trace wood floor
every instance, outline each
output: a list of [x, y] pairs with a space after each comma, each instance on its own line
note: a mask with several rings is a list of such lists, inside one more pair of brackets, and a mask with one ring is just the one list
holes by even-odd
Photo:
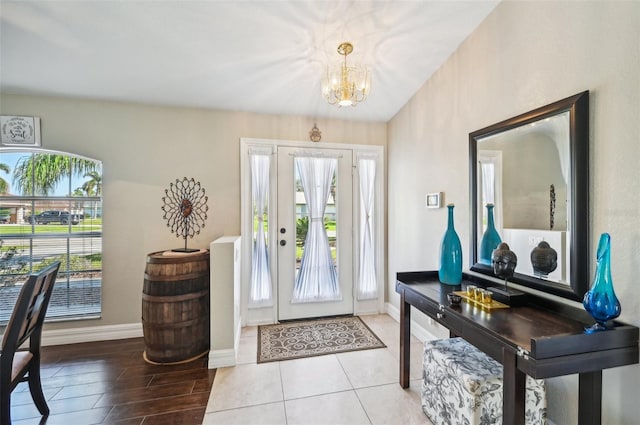
[[142, 338], [58, 346], [42, 347], [42, 379], [44, 391], [51, 413], [48, 418], [42, 419], [31, 399], [26, 383], [21, 383], [12, 394], [12, 425], [38, 424], [59, 425], [119, 424], [124, 425], [201, 425], [216, 371], [207, 369], [207, 356], [186, 364], [172, 365], [149, 365], [142, 358], [144, 347]]

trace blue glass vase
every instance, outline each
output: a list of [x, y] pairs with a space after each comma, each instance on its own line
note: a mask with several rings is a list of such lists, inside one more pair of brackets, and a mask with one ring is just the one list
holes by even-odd
[[583, 299], [583, 305], [585, 309], [597, 322], [590, 327], [585, 328], [585, 333], [591, 333], [608, 329], [606, 322], [615, 318], [621, 314], [621, 305], [615, 294], [611, 275], [610, 262], [610, 235], [607, 233], [603, 233], [600, 238], [597, 253], [597, 259], [596, 270], [593, 284], [591, 288], [585, 295]]
[[492, 253], [502, 241], [495, 227], [494, 218], [494, 204], [486, 204], [487, 212], [487, 227], [484, 233], [481, 241], [479, 262], [482, 264], [491, 265], [492, 263]]
[[447, 205], [448, 211], [448, 225], [441, 244], [440, 265], [438, 276], [441, 283], [452, 285], [459, 285], [462, 279], [462, 250], [460, 240], [455, 230], [453, 214], [454, 204]]

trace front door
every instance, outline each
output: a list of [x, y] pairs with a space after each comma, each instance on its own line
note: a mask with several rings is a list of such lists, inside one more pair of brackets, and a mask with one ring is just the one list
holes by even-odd
[[278, 320], [285, 320], [348, 314], [353, 313], [352, 226], [352, 151], [340, 149], [318, 149], [278, 147], [277, 227], [278, 245]]

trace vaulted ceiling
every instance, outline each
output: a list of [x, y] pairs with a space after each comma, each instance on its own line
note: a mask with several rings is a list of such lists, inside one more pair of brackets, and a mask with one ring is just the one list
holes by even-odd
[[[427, 0], [399, 1], [176, 1], [172, 0], [76, 1], [2, 1], [0, 5], [0, 89], [3, 93], [49, 95], [255, 112], [385, 122], [392, 118], [398, 111], [493, 9], [500, 0], [444, 1]], [[327, 64], [336, 64], [341, 58], [335, 50], [342, 41], [352, 41], [355, 50], [348, 58], [349, 62], [367, 64], [372, 71], [372, 91], [367, 100], [356, 107], [329, 106], [320, 94], [320, 78]]]

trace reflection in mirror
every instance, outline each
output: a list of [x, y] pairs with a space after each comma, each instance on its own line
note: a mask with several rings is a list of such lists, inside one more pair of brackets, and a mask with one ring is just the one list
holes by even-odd
[[491, 238], [493, 250], [501, 242], [506, 242], [519, 259], [513, 281], [519, 284], [572, 299], [580, 299], [588, 287], [588, 237], [587, 233], [588, 213], [588, 91], [579, 94], [482, 129], [470, 134], [470, 163], [472, 222], [471, 269], [484, 274], [494, 275], [490, 264], [487, 260], [487, 237], [492, 231], [491, 222], [500, 238]]
[[[518, 257], [518, 272], [567, 284], [569, 280], [567, 240], [568, 218], [567, 212], [568, 204], [567, 189], [570, 185], [569, 112], [565, 111], [558, 115], [504, 132], [482, 138], [477, 140], [479, 193], [481, 221], [480, 241], [484, 240], [487, 230], [489, 204], [493, 206], [493, 219], [496, 231]], [[534, 271], [531, 254], [541, 241], [546, 241], [557, 254], [556, 269], [546, 273], [538, 268]], [[484, 259], [481, 249], [480, 263]]]

